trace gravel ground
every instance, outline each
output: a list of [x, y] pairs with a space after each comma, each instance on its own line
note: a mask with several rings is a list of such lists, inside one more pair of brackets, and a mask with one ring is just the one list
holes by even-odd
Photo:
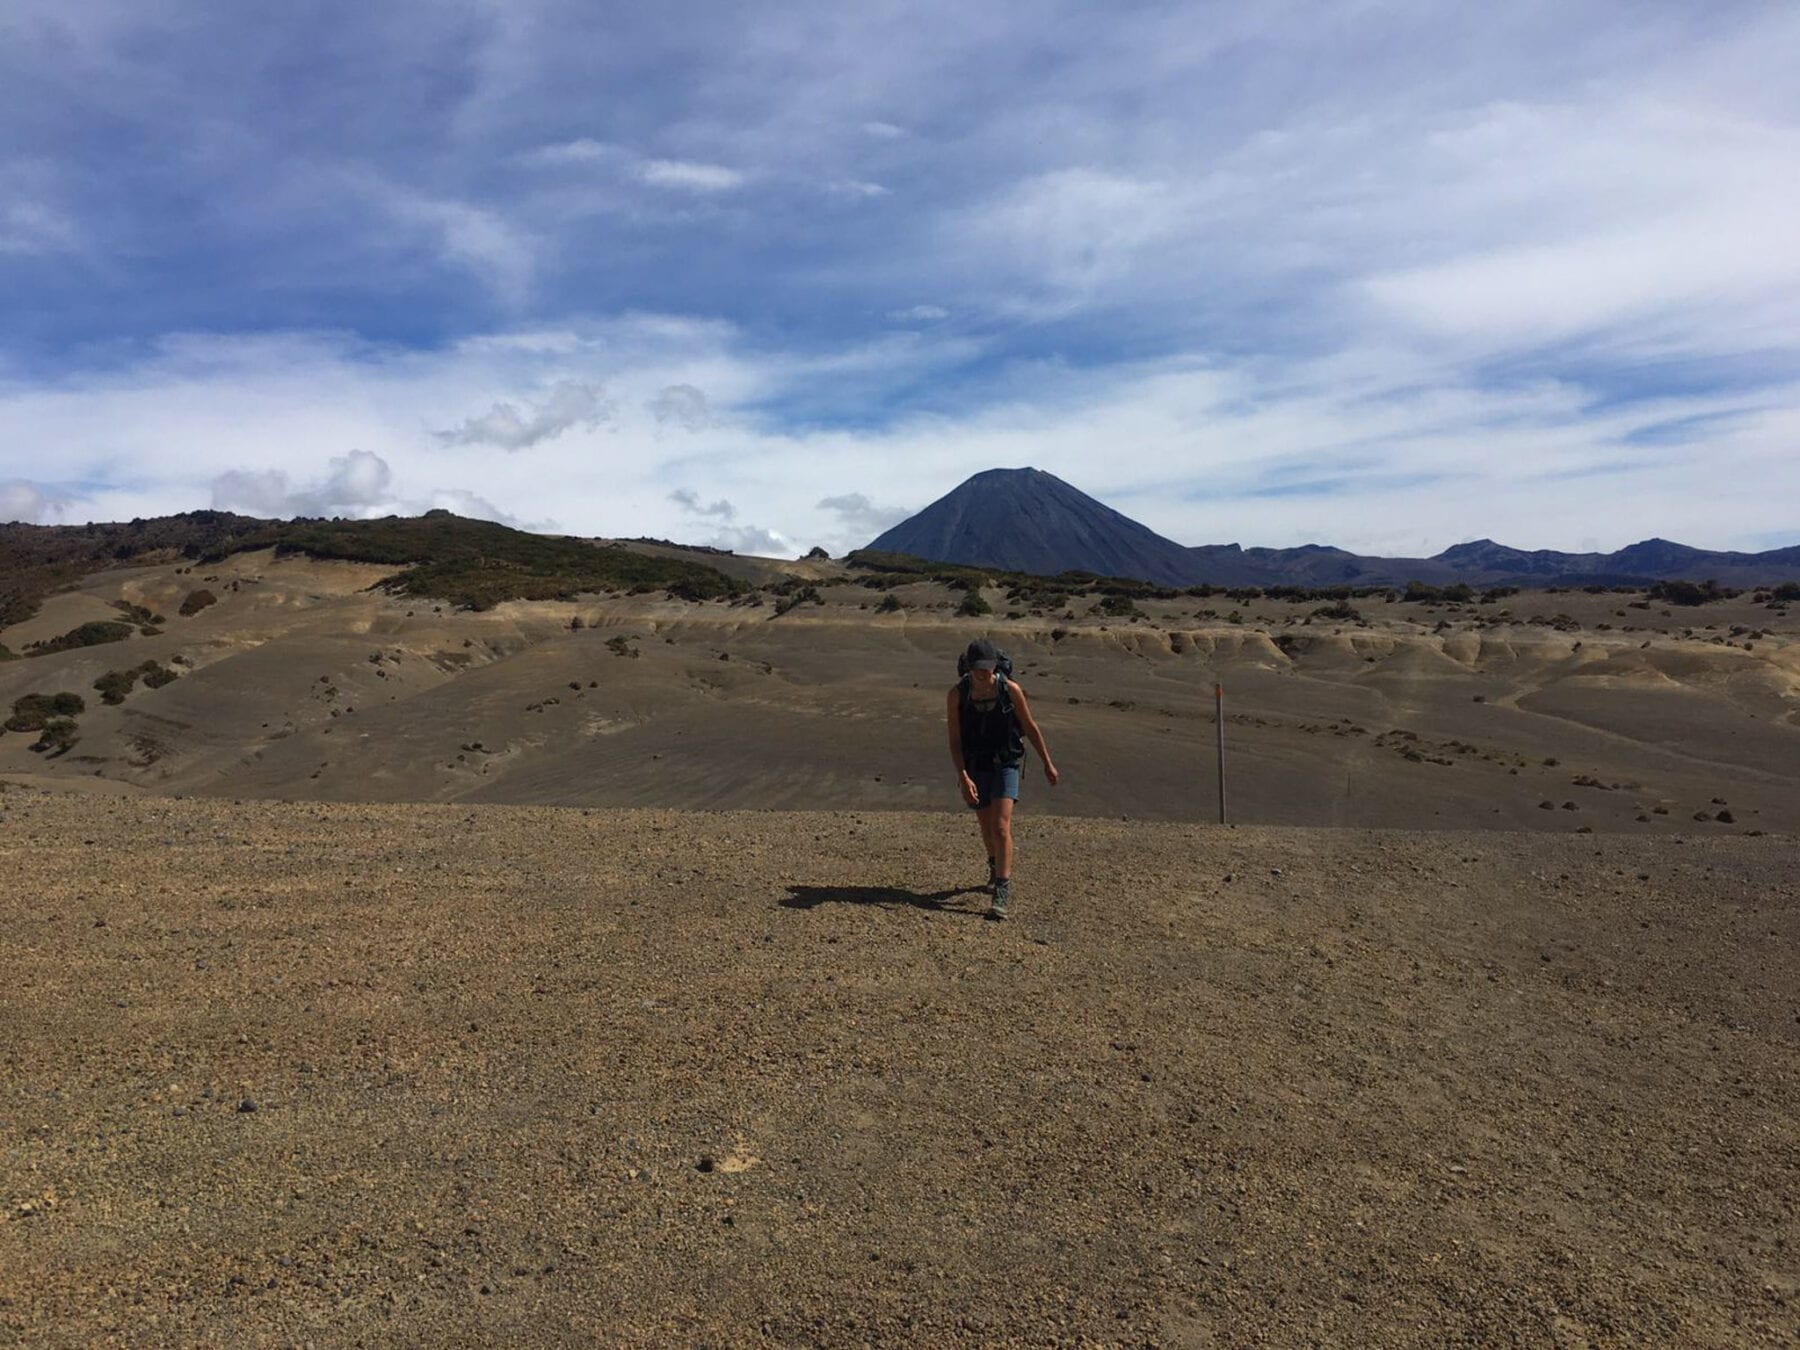
[[774, 1343], [1776, 1345], [1800, 1340], [1800, 851], [1791, 837], [1673, 838], [1206, 828], [1022, 814], [1013, 920], [984, 923], [973, 829], [960, 815], [644, 812], [99, 798], [13, 789], [0, 795], [0, 1344]]

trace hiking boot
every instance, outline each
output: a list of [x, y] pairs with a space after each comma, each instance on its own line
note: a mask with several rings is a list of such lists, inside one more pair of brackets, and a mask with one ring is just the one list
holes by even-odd
[[1006, 918], [1010, 895], [1010, 879], [995, 879], [992, 901], [987, 917], [995, 921], [1001, 921]]

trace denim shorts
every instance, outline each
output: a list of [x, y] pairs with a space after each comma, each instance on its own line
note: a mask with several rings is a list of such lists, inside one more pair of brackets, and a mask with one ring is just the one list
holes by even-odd
[[1019, 796], [1020, 771], [1018, 766], [987, 769], [969, 769], [969, 775], [975, 785], [978, 796], [977, 804], [973, 809], [983, 808], [1002, 798], [1017, 800]]

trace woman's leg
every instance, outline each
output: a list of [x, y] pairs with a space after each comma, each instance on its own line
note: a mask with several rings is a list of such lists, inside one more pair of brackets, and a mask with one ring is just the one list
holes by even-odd
[[990, 802], [977, 810], [976, 814], [985, 850], [990, 861], [990, 878], [998, 874], [998, 825], [999, 803]]
[[1013, 843], [1011, 825], [1014, 803], [1012, 798], [1000, 797], [981, 813], [986, 817], [991, 817], [992, 842], [990, 846], [990, 854], [996, 862], [995, 872], [996, 880], [1003, 881], [1010, 879], [1013, 859]]

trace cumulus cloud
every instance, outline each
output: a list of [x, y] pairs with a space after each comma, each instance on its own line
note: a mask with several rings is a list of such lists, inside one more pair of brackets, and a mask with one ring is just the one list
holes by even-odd
[[563, 379], [552, 385], [540, 402], [525, 405], [524, 409], [510, 402], [495, 402], [486, 414], [469, 419], [457, 427], [434, 433], [438, 440], [448, 445], [493, 445], [514, 453], [529, 448], [578, 428], [594, 428], [615, 416], [615, 406], [605, 398], [602, 384]]
[[723, 165], [675, 159], [649, 159], [637, 166], [637, 175], [643, 182], [655, 186], [704, 193], [726, 192], [741, 187], [747, 180], [747, 174]]
[[682, 488], [668, 493], [668, 500], [682, 507], [685, 512], [695, 515], [715, 517], [726, 520], [732, 519], [736, 513], [736, 509], [730, 501], [722, 498], [703, 506], [697, 493], [691, 489]]
[[[796, 551], [794, 541], [781, 531], [752, 524], [721, 524], [693, 542], [710, 547], [727, 549], [733, 552], [762, 556], [788, 556]], [[667, 499], [681, 508], [685, 517], [705, 518], [722, 522], [734, 521], [739, 511], [731, 501], [721, 498], [705, 504], [694, 489], [682, 488], [669, 493]]]
[[716, 419], [704, 391], [691, 384], [682, 383], [663, 386], [646, 405], [658, 426], [674, 425], [691, 432], [698, 432], [716, 423]]
[[370, 451], [354, 450], [345, 456], [331, 458], [325, 479], [297, 486], [283, 470], [231, 470], [216, 477], [211, 488], [213, 509], [236, 511], [264, 517], [362, 517], [382, 514], [381, 508], [396, 506], [390, 495], [392, 472], [385, 460]]
[[64, 503], [47, 495], [31, 482], [17, 481], [0, 485], [0, 523], [46, 524], [62, 516]]
[[768, 557], [786, 557], [796, 555], [799, 551], [793, 540], [779, 532], [755, 526], [723, 528], [700, 542], [707, 546], [727, 549], [736, 553]]
[[877, 507], [861, 492], [821, 498], [816, 507], [836, 516], [842, 530], [847, 533], [856, 533], [872, 538], [908, 517], [912, 513], [902, 508]]

